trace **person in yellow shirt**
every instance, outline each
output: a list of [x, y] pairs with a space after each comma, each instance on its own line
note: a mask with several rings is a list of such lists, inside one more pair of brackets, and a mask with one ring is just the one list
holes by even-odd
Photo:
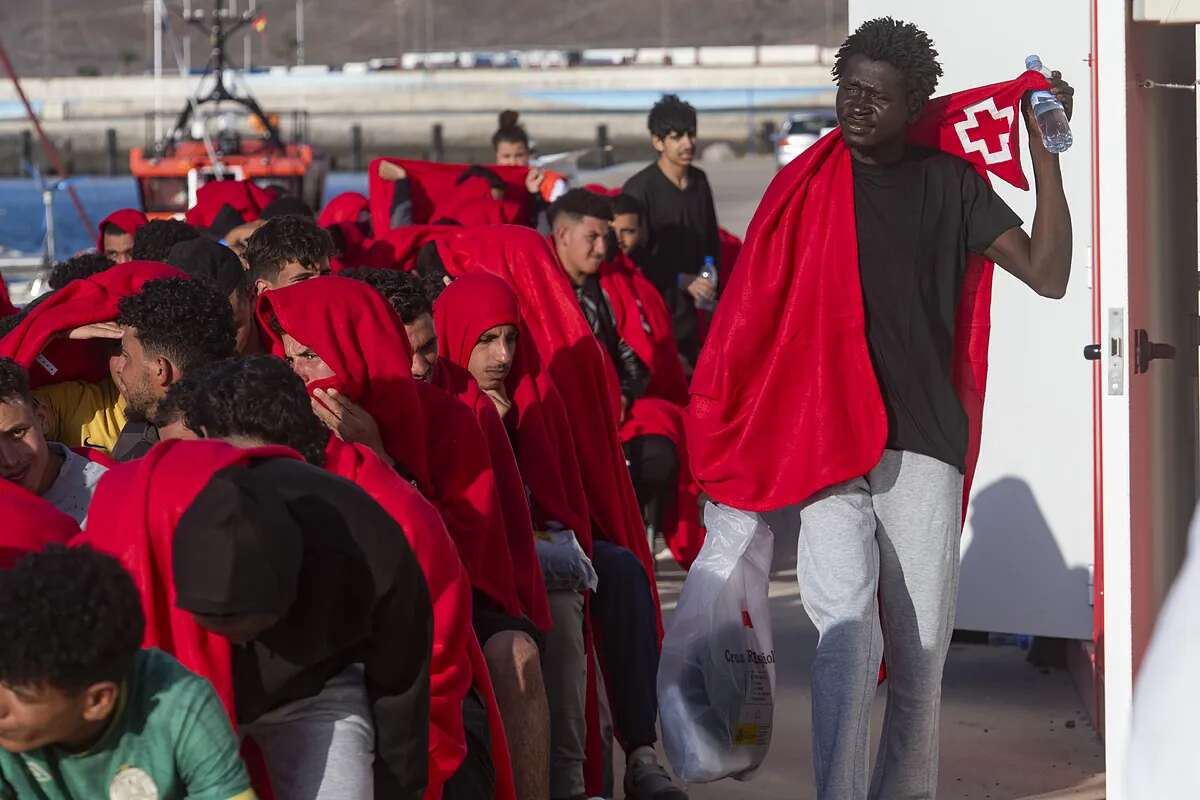
[[94, 447], [110, 453], [127, 421], [127, 403], [116, 383], [121, 363], [121, 327], [114, 322], [83, 326], [68, 333], [69, 338], [78, 340], [99, 338], [108, 340], [108, 364], [110, 376], [98, 382], [69, 381], [40, 387], [33, 392], [34, 398], [42, 408], [46, 422], [46, 437], [70, 447]]
[[108, 360], [110, 377], [95, 383], [67, 382], [37, 389], [34, 397], [41, 405], [47, 421], [47, 435], [69, 447], [92, 446], [106, 451], [119, 461], [140, 457], [157, 441], [157, 432], [147, 421], [170, 385], [181, 378], [188, 370], [235, 354], [235, 324], [229, 300], [207, 281], [170, 277], [146, 282], [138, 293], [120, 299], [116, 321], [84, 326], [67, 334], [72, 339], [103, 338], [113, 344]]

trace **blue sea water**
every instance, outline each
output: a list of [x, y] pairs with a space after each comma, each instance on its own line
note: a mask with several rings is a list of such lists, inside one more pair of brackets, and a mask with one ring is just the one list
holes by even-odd
[[[45, 229], [41, 194], [36, 183], [29, 179], [0, 179], [0, 250], [37, 254], [42, 251]], [[138, 206], [137, 192], [133, 179], [128, 177], [81, 177], [70, 180], [93, 224], [115, 209]], [[75, 210], [68, 193], [63, 190], [56, 193], [54, 200], [54, 216], [56, 232], [56, 255], [59, 261], [95, 244], [95, 239], [89, 235]], [[347, 191], [367, 192], [367, 173], [331, 173], [326, 182], [325, 201], [337, 194]]]

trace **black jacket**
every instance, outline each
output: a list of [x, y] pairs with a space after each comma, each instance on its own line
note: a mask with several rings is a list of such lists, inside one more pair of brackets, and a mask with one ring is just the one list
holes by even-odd
[[601, 287], [597, 276], [588, 276], [583, 285], [575, 287], [576, 297], [592, 331], [609, 354], [617, 370], [622, 395], [630, 404], [644, 395], [648, 387], [651, 377], [649, 369], [627, 342], [620, 337], [610, 302]]

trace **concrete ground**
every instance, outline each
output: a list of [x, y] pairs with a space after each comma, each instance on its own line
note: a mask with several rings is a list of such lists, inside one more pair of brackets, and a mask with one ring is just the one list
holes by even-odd
[[[1027, 663], [1024, 652], [1015, 647], [955, 643], [951, 648], [945, 672], [941, 737], [941, 767], [938, 796], [944, 800], [1099, 800], [1105, 796], [1103, 745], [1090, 724], [1067, 672], [1059, 670], [1041, 670]], [[771, 601], [777, 662], [777, 690], [772, 749], [757, 775], [747, 783], [728, 781], [688, 787], [691, 800], [808, 800], [815, 797], [811, 759], [809, 667], [816, 647], [816, 633], [803, 610], [795, 580], [795, 538], [776, 541]], [[713, 186], [721, 224], [741, 236], [767, 184], [776, 172], [769, 157], [702, 164]], [[668, 625], [685, 576], [669, 561], [660, 564], [659, 589]], [[590, 173], [580, 178], [616, 186], [642, 165], [623, 165], [598, 173]], [[874, 710], [873, 731], [879, 730], [886, 693], [881, 687]]]

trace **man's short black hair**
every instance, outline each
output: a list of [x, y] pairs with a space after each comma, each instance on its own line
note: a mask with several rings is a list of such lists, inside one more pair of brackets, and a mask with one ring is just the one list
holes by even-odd
[[313, 211], [301, 198], [290, 195], [281, 195], [269, 203], [261, 212], [261, 218], [267, 220], [288, 215], [302, 216], [311, 219], [316, 218]]
[[645, 207], [639, 199], [629, 194], [622, 193], [611, 198], [610, 202], [612, 211], [613, 217], [626, 214], [634, 214], [638, 216], [639, 220], [644, 222], [645, 218]]
[[14, 400], [21, 400], [31, 405], [33, 401], [28, 372], [16, 362], [7, 358], [0, 358], [0, 403], [10, 402]]
[[309, 267], [315, 267], [335, 254], [334, 243], [328, 232], [322, 228], [312, 219], [294, 215], [287, 215], [270, 219], [247, 239], [244, 256], [249, 267], [248, 279], [251, 284], [260, 279], [273, 281], [287, 262], [294, 261]]
[[185, 221], [169, 220], [153, 220], [138, 229], [134, 236], [132, 255], [133, 260], [148, 260], [165, 262], [172, 247], [177, 243], [196, 238], [202, 234], [199, 230]]
[[682, 100], [676, 94], [665, 94], [651, 109], [648, 116], [648, 128], [652, 136], [665, 139], [672, 132], [680, 134], [689, 133], [695, 135], [698, 127], [696, 109], [690, 104]]
[[396, 311], [406, 325], [411, 324], [424, 314], [432, 314], [432, 303], [421, 278], [416, 274], [390, 269], [354, 268], [340, 271], [339, 276], [362, 281], [375, 289]]
[[282, 359], [267, 354], [220, 360], [189, 373], [169, 388], [165, 398], [158, 403], [153, 423], [159, 428], [177, 420], [197, 434], [211, 438], [246, 436], [295, 449], [312, 465], [324, 467], [329, 431], [314, 413], [304, 382]]
[[0, 682], [10, 686], [51, 686], [73, 695], [100, 681], [120, 682], [128, 674], [143, 637], [144, 619], [140, 596], [130, 576], [114, 558], [85, 546], [70, 548], [51, 544], [45, 551], [25, 556], [9, 569], [0, 571], [0, 630], [4, 630], [4, 645], [0, 649]]
[[89, 277], [106, 270], [115, 264], [102, 253], [98, 252], [85, 252], [55, 264], [52, 269], [48, 281], [51, 290], [60, 289], [72, 280]]
[[838, 50], [832, 71], [835, 80], [840, 80], [847, 60], [856, 55], [861, 55], [873, 61], [883, 61], [889, 63], [905, 76], [909, 89], [923, 101], [931, 97], [943, 72], [937, 59], [938, 53], [928, 35], [912, 23], [901, 22], [891, 17], [881, 17], [865, 22], [847, 38]]
[[232, 356], [236, 346], [234, 317], [228, 298], [206, 281], [178, 277], [147, 281], [137, 294], [124, 297], [118, 303], [117, 324], [135, 328], [139, 342], [148, 352], [165, 356], [177, 367], [186, 373], [207, 363]]
[[492, 190], [501, 191], [506, 191], [507, 185], [502, 177], [492, 170], [482, 165], [472, 165], [466, 168], [456, 179], [455, 185], [459, 185], [474, 177], [481, 178], [487, 182]]
[[581, 188], [576, 188], [568, 191], [555, 201], [549, 208], [547, 214], [552, 227], [561, 214], [574, 222], [586, 217], [592, 217], [607, 221], [612, 221], [613, 217], [612, 201], [609, 197]]

